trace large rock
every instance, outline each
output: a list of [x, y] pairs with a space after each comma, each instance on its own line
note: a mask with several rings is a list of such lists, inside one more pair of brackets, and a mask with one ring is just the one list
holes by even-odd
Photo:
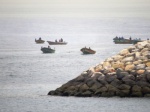
[[124, 69], [125, 68], [124, 63], [118, 62], [114, 62], [113, 64], [112, 62], [112, 67], [115, 69], [121, 68]]
[[128, 65], [125, 67], [125, 71], [130, 71], [134, 70], [135, 66], [134, 64], [130, 64], [132, 65]]
[[89, 97], [93, 96], [104, 97], [110, 97], [114, 96], [127, 97], [150, 97], [150, 41], [146, 41], [142, 42], [139, 42], [135, 45], [121, 51], [116, 55], [106, 59], [105, 61], [98, 64], [97, 66], [89, 68], [89, 69], [81, 73], [82, 74], [64, 84], [60, 87], [53, 91], [51, 91], [47, 94], [50, 95], [68, 96]]
[[122, 60], [124, 56], [118, 55], [114, 56], [112, 56], [112, 59], [115, 61], [113, 62], [120, 60]]
[[118, 79], [120, 79], [120, 80], [124, 77], [130, 74], [127, 72], [118, 72], [120, 73], [117, 72], [116, 74]]
[[130, 53], [128, 49], [122, 49], [124, 50], [120, 51], [119, 55], [125, 56]]
[[134, 58], [132, 55], [131, 57], [127, 57], [122, 60], [122, 62], [125, 62], [123, 63], [128, 62], [133, 62]]
[[145, 69], [145, 64], [138, 64], [136, 67], [137, 70], [141, 69]]
[[148, 67], [150, 67], [150, 62], [147, 62], [146, 65]]

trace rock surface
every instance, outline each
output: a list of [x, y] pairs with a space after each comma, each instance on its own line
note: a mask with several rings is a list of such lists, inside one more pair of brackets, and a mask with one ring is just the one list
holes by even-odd
[[82, 73], [77, 77], [75, 79], [71, 80], [65, 84], [53, 91], [51, 91], [47, 94], [50, 95], [68, 96], [89, 97], [93, 96], [102, 97], [110, 97], [114, 96], [127, 97], [150, 97], [150, 41], [143, 41], [145, 42], [140, 42], [135, 45], [123, 50], [119, 53], [118, 54], [107, 59], [103, 62], [94, 67], [93, 67]]

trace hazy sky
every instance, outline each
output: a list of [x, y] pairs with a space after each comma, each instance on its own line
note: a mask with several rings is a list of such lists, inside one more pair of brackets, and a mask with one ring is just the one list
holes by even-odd
[[54, 16], [60, 17], [58, 16], [71, 17], [150, 17], [150, 0], [0, 0], [0, 16], [17, 16], [15, 15], [24, 16], [33, 16], [33, 17], [38, 15], [39, 16]]

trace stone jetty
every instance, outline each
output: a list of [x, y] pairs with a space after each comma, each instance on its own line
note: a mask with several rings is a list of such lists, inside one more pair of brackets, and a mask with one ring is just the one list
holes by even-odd
[[48, 95], [68, 96], [89, 97], [110, 97], [114, 96], [127, 97], [150, 97], [150, 41], [148, 40], [149, 41], [140, 42], [121, 51], [116, 55], [106, 59], [106, 60], [94, 67], [92, 67], [82, 73], [74, 79], [69, 81], [65, 84], [55, 90], [48, 93]]

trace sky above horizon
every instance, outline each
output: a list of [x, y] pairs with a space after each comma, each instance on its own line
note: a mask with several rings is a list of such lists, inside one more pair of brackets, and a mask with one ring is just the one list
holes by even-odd
[[0, 0], [0, 17], [18, 16], [22, 17], [27, 16], [35, 17], [33, 16], [53, 17], [142, 17], [149, 18], [150, 16], [150, 0], [25, 0]]

